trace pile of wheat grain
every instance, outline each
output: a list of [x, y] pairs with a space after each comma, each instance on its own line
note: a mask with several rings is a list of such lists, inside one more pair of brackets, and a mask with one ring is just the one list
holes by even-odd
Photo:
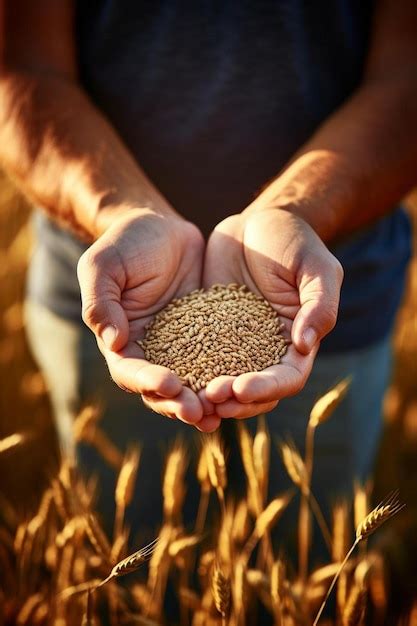
[[195, 391], [204, 388], [211, 379], [224, 374], [235, 376], [248, 372], [259, 371], [278, 363], [286, 351], [287, 342], [281, 333], [283, 327], [277, 313], [265, 299], [249, 291], [247, 287], [231, 284], [227, 286], [215, 285], [206, 291], [201, 288], [180, 299], [175, 299], [156, 315], [147, 328], [145, 338], [137, 342], [144, 350], [146, 359], [153, 363], [167, 367], [177, 374], [183, 383]]

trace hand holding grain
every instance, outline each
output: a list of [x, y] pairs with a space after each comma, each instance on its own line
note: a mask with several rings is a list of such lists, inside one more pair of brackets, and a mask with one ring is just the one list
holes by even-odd
[[[78, 276], [81, 290], [84, 321], [95, 334], [100, 349], [106, 359], [112, 378], [119, 386], [127, 391], [141, 394], [150, 407], [161, 414], [178, 418], [190, 424], [198, 424], [203, 416], [203, 407], [197, 395], [190, 389], [183, 386], [178, 377], [167, 368], [149, 363], [144, 357], [144, 353], [135, 340], [143, 336], [145, 326], [159, 310], [175, 297], [181, 297], [200, 286], [204, 245], [203, 237], [195, 226], [174, 214], [164, 215], [157, 214], [147, 209], [131, 209], [115, 219], [113, 223], [81, 257], [78, 267]], [[210, 419], [200, 425], [201, 429], [211, 429]]]
[[215, 405], [216, 412], [223, 417], [248, 417], [272, 410], [280, 399], [295, 394], [301, 390], [309, 375], [321, 340], [334, 326], [336, 322], [343, 271], [340, 264], [306, 222], [288, 211], [272, 208], [234, 215], [221, 222], [212, 233], [206, 249], [203, 283], [206, 288], [217, 283], [227, 284], [234, 283], [246, 285], [250, 290], [266, 299], [277, 312], [284, 325], [284, 334], [291, 338], [291, 344], [279, 365], [272, 365], [261, 372], [245, 373], [238, 376], [221, 376], [211, 381], [199, 397]]

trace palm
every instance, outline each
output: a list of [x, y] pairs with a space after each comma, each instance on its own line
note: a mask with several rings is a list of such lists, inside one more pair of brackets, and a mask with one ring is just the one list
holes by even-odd
[[276, 211], [262, 214], [248, 220], [241, 215], [229, 218], [219, 225], [210, 238], [206, 253], [204, 283], [207, 288], [210, 284], [235, 282], [246, 285], [254, 292], [264, 297], [278, 313], [285, 327], [284, 333], [292, 342], [279, 365], [268, 368], [262, 372], [245, 374], [238, 377], [223, 377], [210, 382], [206, 392], [210, 401], [218, 403], [217, 409], [220, 414], [231, 417], [245, 417], [269, 410], [283, 397], [294, 394], [302, 388], [311, 370], [318, 345], [311, 351], [303, 350], [303, 342], [300, 336], [303, 315], [301, 311], [306, 294], [306, 285], [316, 280], [315, 276], [301, 276], [299, 271], [302, 252], [311, 246], [311, 233], [289, 216]]
[[[84, 319], [97, 336], [98, 344], [108, 364], [111, 375], [115, 382], [125, 390], [142, 394], [155, 411], [194, 423], [201, 419], [203, 412], [202, 406], [197, 396], [191, 390], [183, 388], [177, 376], [166, 368], [148, 363], [136, 340], [143, 338], [146, 326], [156, 313], [175, 297], [180, 297], [200, 286], [204, 241], [195, 226], [177, 218], [163, 218], [153, 215], [140, 215], [128, 214], [125, 219], [120, 220], [103, 235], [87, 252], [79, 263], [79, 276], [83, 301]], [[110, 346], [105, 339], [105, 325], [110, 325], [117, 329], [117, 335]]]

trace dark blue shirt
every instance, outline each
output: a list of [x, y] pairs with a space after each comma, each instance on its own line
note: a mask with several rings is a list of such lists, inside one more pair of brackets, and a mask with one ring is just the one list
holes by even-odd
[[[365, 0], [260, 0], [184, 1], [92, 0], [78, 3], [76, 29], [80, 76], [83, 86], [97, 106], [103, 111], [151, 179], [181, 214], [198, 224], [206, 235], [223, 217], [244, 210], [260, 189], [279, 171], [328, 116], [349, 98], [360, 82], [369, 43], [373, 3]], [[410, 253], [410, 228], [404, 212], [397, 208], [384, 219], [332, 249], [346, 269], [338, 325], [323, 344], [323, 350], [347, 350], [372, 343], [388, 334], [402, 293], [405, 269]], [[31, 296], [61, 314], [78, 318], [80, 314], [79, 294], [75, 272], [76, 260], [84, 248], [73, 238], [42, 218], [38, 218], [39, 242], [32, 266], [30, 289]]]

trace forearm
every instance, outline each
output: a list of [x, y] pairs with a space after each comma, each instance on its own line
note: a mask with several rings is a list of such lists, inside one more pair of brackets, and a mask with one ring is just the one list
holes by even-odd
[[356, 92], [350, 100], [321, 126], [313, 137], [305, 144], [279, 176], [266, 187], [250, 208], [275, 206], [290, 210], [305, 219], [325, 241], [336, 239], [373, 221], [391, 209], [416, 182], [417, 174], [417, 81], [415, 76], [406, 74], [397, 78], [369, 80]]
[[73, 80], [52, 73], [3, 71], [0, 78], [0, 162], [6, 170], [31, 201], [43, 207], [54, 217], [88, 239], [95, 239], [117, 211], [135, 207], [141, 207], [163, 212], [172, 210], [168, 203], [151, 183], [110, 125]]

